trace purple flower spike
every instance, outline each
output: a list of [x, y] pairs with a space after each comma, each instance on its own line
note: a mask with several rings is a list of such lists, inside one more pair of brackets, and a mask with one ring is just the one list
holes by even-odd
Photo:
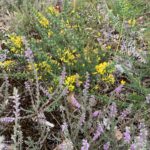
[[104, 134], [104, 130], [102, 125], [100, 123], [97, 128], [96, 133], [94, 133], [93, 141], [95, 141], [100, 137], [103, 132]]
[[106, 142], [108, 143], [104, 144], [103, 149], [105, 150], [109, 150], [110, 144], [110, 142]]
[[25, 52], [25, 58], [26, 56], [28, 60], [29, 58], [29, 60], [33, 58], [33, 53], [31, 49], [27, 49]]
[[110, 107], [110, 117], [115, 117], [117, 113], [117, 108], [116, 103], [113, 102], [110, 106], [109, 109]]
[[122, 112], [121, 111], [120, 119], [122, 120], [126, 118], [131, 112], [131, 108], [130, 107], [126, 109]]
[[88, 140], [83, 139], [82, 141], [82, 145], [81, 150], [88, 150], [90, 146], [88, 142], [86, 141]]
[[94, 117], [96, 117], [100, 115], [101, 113], [101, 112], [97, 110], [98, 111], [93, 112], [92, 115]]
[[123, 85], [119, 85], [114, 91], [117, 95], [118, 94], [122, 91]]
[[130, 149], [131, 150], [136, 150], [136, 148], [135, 144], [131, 144]]
[[81, 106], [74, 96], [71, 96], [71, 101], [72, 105], [78, 108], [82, 107]]
[[10, 123], [14, 122], [15, 118], [13, 117], [2, 117], [1, 119], [0, 117], [0, 122], [5, 123]]
[[62, 132], [66, 132], [64, 131], [68, 130], [68, 125], [65, 121], [61, 126]]
[[125, 132], [124, 133], [124, 141], [129, 144], [131, 139], [130, 132], [129, 128], [127, 127]]

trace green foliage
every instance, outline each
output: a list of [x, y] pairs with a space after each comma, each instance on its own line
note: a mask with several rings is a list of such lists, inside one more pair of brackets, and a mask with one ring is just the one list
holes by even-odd
[[[0, 60], [0, 71], [1, 75], [0, 82], [0, 95], [2, 98], [2, 103], [0, 106], [2, 116], [7, 114], [9, 108], [11, 108], [12, 104], [5, 104], [9, 98], [13, 87], [18, 87], [21, 99], [21, 115], [15, 123], [13, 139], [17, 149], [18, 135], [22, 141], [22, 136], [28, 137], [25, 143], [28, 149], [38, 150], [49, 145], [49, 141], [54, 138], [56, 145], [65, 139], [70, 139], [73, 143], [75, 149], [81, 149], [81, 143], [82, 139], [88, 139], [91, 149], [103, 148], [104, 144], [109, 140], [112, 150], [120, 148], [128, 149], [135, 142], [135, 138], [140, 132], [136, 125], [141, 123], [143, 118], [148, 120], [148, 105], [145, 100], [149, 93], [150, 87], [150, 70], [149, 68], [150, 62], [148, 42], [148, 36], [143, 34], [143, 30], [148, 35], [147, 18], [145, 17], [144, 23], [139, 23], [139, 17], [148, 12], [148, 4], [140, 0], [133, 1], [125, 0], [110, 0], [102, 1], [86, 0], [64, 1], [61, 12], [58, 7], [50, 4], [43, 0], [38, 1], [34, 0], [15, 0], [7, 6], [12, 15], [12, 20], [11, 27], [7, 34], [3, 34], [0, 50], [0, 55], [6, 54], [6, 58]], [[104, 126], [105, 133], [97, 140], [93, 142], [93, 137], [99, 124]], [[124, 140], [123, 134], [129, 125], [131, 130], [132, 142], [127, 144]], [[121, 113], [129, 107], [131, 112], [126, 116], [124, 120], [120, 119]], [[60, 130], [60, 126], [64, 122], [68, 122], [67, 134]], [[100, 109], [102, 114], [94, 118], [91, 114]], [[51, 125], [47, 127], [51, 121], [56, 123], [56, 128], [50, 131]], [[120, 134], [122, 134], [122, 138], [118, 140], [116, 136], [116, 128], [118, 128]], [[25, 130], [38, 132], [34, 137]], [[116, 114], [112, 118], [111, 109]], [[22, 135], [22, 125], [25, 129]], [[23, 126], [27, 121], [27, 127]], [[81, 119], [83, 119], [83, 123], [81, 126]], [[8, 2], [3, 0], [3, 4]], [[28, 127], [28, 122], [32, 123]], [[17, 134], [17, 129], [21, 134]], [[117, 111], [113, 107], [117, 107]], [[141, 111], [141, 116], [138, 115]]]

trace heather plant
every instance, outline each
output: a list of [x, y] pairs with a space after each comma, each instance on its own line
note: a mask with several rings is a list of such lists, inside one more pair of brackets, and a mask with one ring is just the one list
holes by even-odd
[[[149, 67], [149, 43], [145, 34], [148, 29], [148, 4], [140, 0], [136, 0], [138, 3], [127, 0], [117, 0], [113, 1], [109, 0], [100, 1], [96, 0], [49, 1], [45, 0], [35, 1], [23, 0], [13, 0], [12, 2], [2, 1], [0, 4], [2, 12], [7, 8], [8, 10], [11, 22], [9, 30], [2, 32], [0, 44], [0, 116], [1, 134], [0, 147], [9, 148], [19, 150], [24, 149], [43, 150], [41, 149], [66, 150], [94, 150], [99, 149], [110, 150], [124, 149], [137, 150], [147, 150], [150, 144], [149, 141], [149, 110], [150, 97], [149, 86], [149, 76], [150, 72]], [[7, 7], [4, 3], [10, 4]]]

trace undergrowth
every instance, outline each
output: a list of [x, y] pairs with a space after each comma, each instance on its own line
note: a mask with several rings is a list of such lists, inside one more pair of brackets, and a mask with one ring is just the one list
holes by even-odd
[[0, 131], [0, 149], [11, 149], [20, 150], [24, 149], [31, 150], [75, 150], [99, 150], [118, 150], [122, 149], [139, 150], [148, 150], [150, 146], [150, 138], [149, 134], [150, 120], [149, 116], [150, 108], [150, 71], [149, 67], [150, 63], [149, 42], [149, 3], [141, 0], [132, 1], [126, 0], [94, 0], [52, 1], [44, 0], [36, 1], [23, 0], [2, 1], [0, 2], [0, 10], [8, 19], [6, 25], [4, 20], [0, 20], [3, 24], [0, 36]]

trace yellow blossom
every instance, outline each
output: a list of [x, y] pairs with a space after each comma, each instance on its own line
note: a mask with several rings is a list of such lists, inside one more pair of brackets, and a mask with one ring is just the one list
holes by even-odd
[[12, 67], [15, 63], [13, 60], [7, 60], [3, 62], [0, 62], [0, 66], [1, 68], [5, 68], [7, 70]]
[[49, 24], [49, 20], [44, 16], [40, 13], [38, 13], [38, 19], [39, 23], [44, 27], [47, 28]]
[[109, 45], [105, 48], [108, 50], [112, 49], [111, 48], [111, 46]]
[[120, 81], [121, 85], [125, 85], [126, 81], [122, 80], [121, 79], [121, 83]]
[[100, 89], [99, 88], [99, 85], [95, 85], [94, 88], [96, 90]]
[[100, 63], [100, 64], [95, 66], [96, 72], [101, 75], [105, 74], [107, 70], [106, 71], [107, 68], [110, 64], [107, 62], [102, 62], [104, 63]]
[[45, 73], [50, 73], [51, 71], [51, 66], [45, 61], [42, 62], [38, 64], [39, 69], [43, 70]]
[[108, 83], [113, 84], [114, 84], [115, 80], [114, 76], [111, 74], [110, 74], [107, 76], [102, 78], [102, 80]]
[[136, 22], [136, 20], [134, 19], [129, 19], [128, 22], [129, 25], [134, 26], [135, 26]]
[[53, 92], [53, 87], [51, 85], [48, 89], [48, 92], [51, 93]]
[[22, 37], [21, 36], [11, 35], [10, 36], [10, 40], [16, 48], [21, 48], [22, 44]]
[[47, 10], [47, 12], [53, 15], [59, 16], [57, 15], [59, 15], [59, 11], [54, 7], [53, 6], [49, 6]]
[[35, 69], [37, 72], [39, 70], [38, 65], [35, 63], [31, 64], [30, 62], [27, 67], [29, 69], [27, 70], [31, 70], [30, 71]]
[[48, 30], [48, 37], [50, 37], [54, 34], [53, 33], [51, 30]]
[[[72, 52], [68, 49], [64, 50], [64, 52], [61, 57], [62, 58], [60, 58], [62, 62], [69, 64], [67, 65], [72, 65], [76, 62], [76, 58], [74, 53], [77, 51], [73, 50]], [[80, 57], [80, 55], [78, 55], [76, 56]]]
[[76, 78], [77, 80], [78, 76], [76, 75], [70, 75], [72, 76], [68, 76], [65, 81], [65, 84], [71, 92], [72, 91], [75, 89]]

